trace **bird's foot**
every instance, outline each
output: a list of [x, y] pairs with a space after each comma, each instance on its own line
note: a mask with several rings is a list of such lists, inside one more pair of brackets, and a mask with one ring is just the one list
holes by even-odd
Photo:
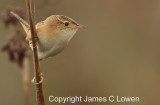
[[[33, 48], [36, 48], [39, 40], [37, 36], [35, 37], [34, 37], [36, 42], [36, 46], [33, 46]], [[30, 41], [29, 44], [32, 44], [32, 41]]]
[[35, 76], [31, 81], [32, 83], [36, 85], [42, 84], [43, 82], [43, 77], [41, 75], [41, 81], [40, 81], [37, 83], [35, 79]]

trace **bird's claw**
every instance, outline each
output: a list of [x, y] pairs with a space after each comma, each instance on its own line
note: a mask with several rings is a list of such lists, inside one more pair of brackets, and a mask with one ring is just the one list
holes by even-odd
[[42, 84], [43, 80], [43, 77], [41, 77], [41, 81], [38, 82], [38, 84], [35, 80], [35, 76], [31, 81], [33, 84], [37, 85]]
[[[36, 46], [33, 46], [33, 48], [36, 48], [38, 43], [38, 39], [39, 41], [38, 37], [34, 37], [34, 38], [36, 42]], [[32, 44], [32, 42], [31, 40], [29, 44]]]

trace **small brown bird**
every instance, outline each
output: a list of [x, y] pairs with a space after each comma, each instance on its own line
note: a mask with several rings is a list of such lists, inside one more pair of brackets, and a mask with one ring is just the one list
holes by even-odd
[[[64, 49], [75, 34], [78, 29], [81, 29], [86, 28], [83, 25], [77, 24], [77, 22], [70, 18], [66, 16], [60, 15], [52, 15], [45, 20], [36, 24], [36, 30], [38, 39], [37, 43], [38, 55], [39, 60], [46, 59], [44, 58], [52, 57], [59, 53]], [[27, 34], [26, 39], [29, 43], [31, 48], [33, 49], [31, 37], [31, 33], [29, 24], [24, 20], [18, 16], [18, 15], [13, 12], [10, 13], [17, 18], [23, 27], [26, 33]]]

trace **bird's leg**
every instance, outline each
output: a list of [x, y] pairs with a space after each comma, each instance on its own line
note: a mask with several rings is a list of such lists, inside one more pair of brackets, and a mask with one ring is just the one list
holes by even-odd
[[[31, 47], [33, 48], [36, 48], [39, 40], [37, 36], [34, 37], [34, 38], [36, 42], [36, 46]], [[30, 39], [29, 44], [32, 45], [32, 40], [31, 41]]]

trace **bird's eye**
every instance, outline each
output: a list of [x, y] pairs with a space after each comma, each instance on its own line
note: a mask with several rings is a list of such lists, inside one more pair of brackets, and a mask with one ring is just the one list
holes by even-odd
[[67, 26], [70, 24], [67, 22], [64, 23], [66, 27]]

